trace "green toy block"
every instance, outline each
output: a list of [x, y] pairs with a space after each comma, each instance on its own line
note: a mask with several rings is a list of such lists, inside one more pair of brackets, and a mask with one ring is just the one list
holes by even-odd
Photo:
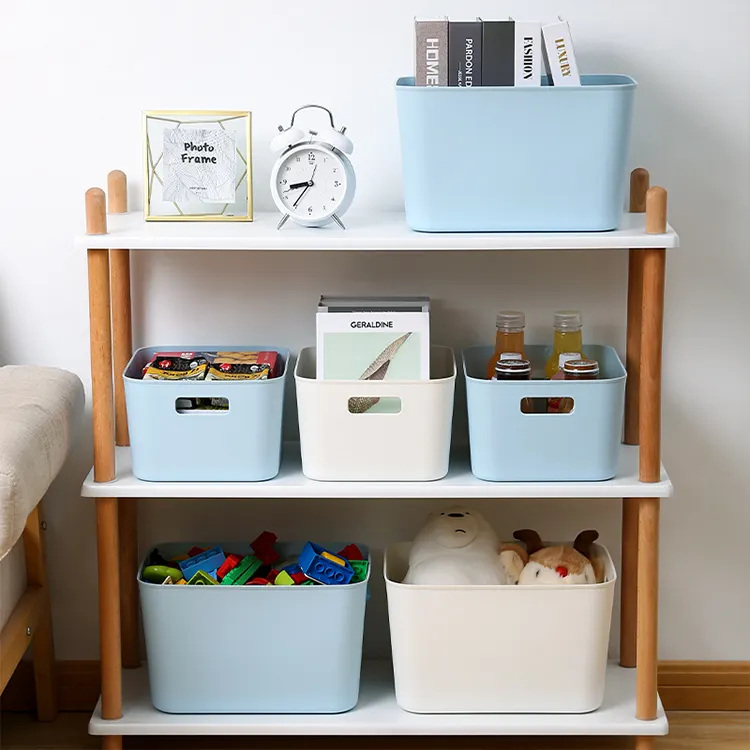
[[308, 579], [301, 584], [299, 585], [306, 586], [310, 586], [319, 585], [314, 581], [310, 579]]
[[294, 581], [291, 577], [287, 571], [283, 570], [279, 572], [274, 581], [274, 585], [282, 585], [286, 586], [291, 585], [295, 585]]
[[369, 561], [365, 560], [350, 560], [349, 563], [354, 571], [354, 575], [350, 583], [358, 583], [366, 580], [369, 568]]
[[201, 570], [199, 570], [192, 576], [188, 582], [188, 585], [217, 585], [218, 583], [215, 579], [208, 574]]
[[224, 576], [220, 585], [242, 585], [254, 577], [255, 573], [262, 567], [262, 562], [254, 556], [250, 555], [243, 558], [241, 562]]

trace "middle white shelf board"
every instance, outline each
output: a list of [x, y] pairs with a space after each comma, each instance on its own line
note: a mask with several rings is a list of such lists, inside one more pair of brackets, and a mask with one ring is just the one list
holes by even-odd
[[299, 444], [287, 443], [284, 448], [281, 470], [276, 478], [263, 482], [150, 482], [137, 479], [132, 473], [130, 449], [122, 447], [116, 449], [117, 478], [112, 482], [96, 483], [90, 471], [82, 487], [83, 497], [154, 498], [400, 498], [492, 499], [505, 498], [583, 498], [670, 497], [673, 489], [671, 481], [662, 466], [660, 482], [642, 484], [638, 478], [638, 446], [621, 446], [618, 474], [612, 480], [595, 482], [488, 482], [478, 479], [471, 473], [468, 456], [462, 453], [452, 456], [449, 473], [444, 479], [430, 482], [320, 482], [309, 479], [302, 474]]

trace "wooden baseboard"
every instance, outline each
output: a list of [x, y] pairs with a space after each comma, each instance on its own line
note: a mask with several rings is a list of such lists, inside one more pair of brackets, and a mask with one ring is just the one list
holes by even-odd
[[[665, 709], [673, 711], [750, 711], [750, 662], [666, 661], [659, 664], [659, 690]], [[62, 711], [92, 711], [99, 697], [100, 689], [99, 661], [61, 661], [56, 665], [59, 684], [59, 706]], [[0, 709], [10, 711], [29, 711], [35, 709], [35, 699], [32, 663], [24, 661], [20, 663], [0, 699]]]

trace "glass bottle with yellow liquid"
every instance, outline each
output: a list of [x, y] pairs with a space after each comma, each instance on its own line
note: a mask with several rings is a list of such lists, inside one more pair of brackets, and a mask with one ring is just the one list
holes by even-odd
[[550, 380], [560, 369], [560, 354], [568, 352], [582, 354], [582, 317], [580, 311], [559, 311], [554, 313], [554, 331], [553, 352], [546, 362], [545, 371], [545, 377]]
[[487, 364], [487, 372], [486, 376], [489, 381], [495, 376], [496, 363], [501, 359], [519, 359], [524, 357], [524, 341], [525, 315], [521, 311], [498, 311], [496, 318], [496, 339], [494, 352]]

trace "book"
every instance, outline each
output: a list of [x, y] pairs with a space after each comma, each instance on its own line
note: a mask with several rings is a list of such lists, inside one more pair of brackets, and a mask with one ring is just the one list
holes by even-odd
[[482, 21], [482, 86], [513, 86], [515, 78], [515, 22], [510, 20], [502, 21]]
[[541, 23], [530, 21], [515, 21], [514, 31], [515, 35], [514, 46], [515, 51], [514, 64], [514, 85], [519, 86], [540, 86], [543, 61], [541, 42]]
[[449, 22], [448, 47], [448, 86], [482, 86], [482, 21], [476, 21], [453, 21]]
[[317, 372], [318, 379], [355, 380], [429, 380], [429, 355], [430, 339], [429, 322], [430, 300], [426, 297], [376, 297], [353, 298], [321, 296], [316, 316]]
[[567, 21], [561, 19], [555, 22], [543, 25], [542, 30], [546, 60], [551, 82], [556, 86], [580, 86], [580, 79], [569, 25]]
[[416, 61], [415, 66], [415, 85], [420, 86], [446, 86], [448, 81], [448, 20], [445, 18], [437, 20], [415, 20]]

